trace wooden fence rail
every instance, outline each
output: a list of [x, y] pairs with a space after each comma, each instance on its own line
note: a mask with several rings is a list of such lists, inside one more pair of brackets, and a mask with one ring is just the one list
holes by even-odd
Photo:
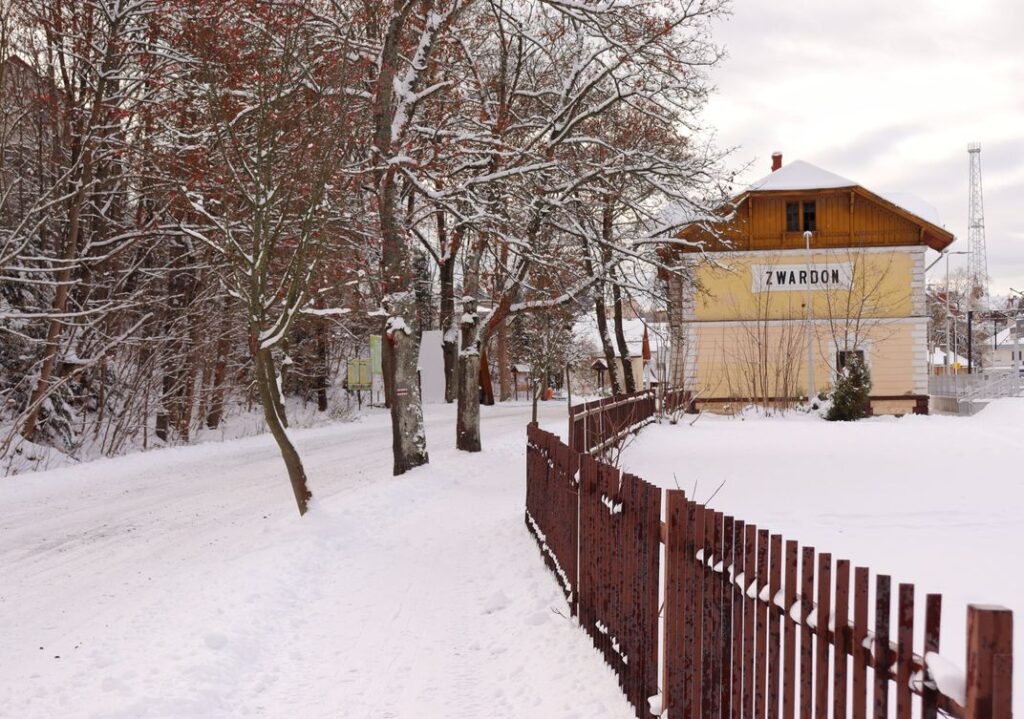
[[657, 408], [657, 397], [653, 388], [629, 394], [617, 395], [569, 407], [569, 445], [576, 452], [598, 455], [628, 435], [634, 433], [655, 419]]
[[951, 716], [961, 719], [1010, 719], [1012, 715], [1012, 614], [1007, 608], [968, 606], [966, 673], [957, 671], [940, 656], [941, 596], [926, 594], [922, 650], [914, 651], [915, 587], [876, 575], [861, 567], [689, 500], [682, 491], [661, 489], [566, 446], [556, 436], [529, 425], [528, 437], [526, 522], [566, 592], [571, 609], [615, 673], [638, 718], [650, 716], [652, 709], [673, 719], [869, 719]]

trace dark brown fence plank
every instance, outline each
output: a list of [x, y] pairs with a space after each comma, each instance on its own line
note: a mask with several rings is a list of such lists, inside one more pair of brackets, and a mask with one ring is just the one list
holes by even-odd
[[816, 613], [815, 644], [816, 651], [815, 664], [815, 713], [816, 719], [828, 719], [829, 705], [829, 661], [831, 650], [829, 635], [831, 596], [831, 554], [822, 552], [818, 557], [818, 587]]
[[851, 719], [866, 719], [868, 690], [867, 677], [867, 649], [865, 645], [868, 635], [869, 591], [869, 568], [856, 566], [854, 574], [854, 620], [852, 642], [853, 657]]
[[896, 687], [897, 719], [911, 719], [911, 693], [910, 682], [913, 670], [912, 666], [913, 658], [914, 590], [914, 584], [900, 583], [898, 593], [897, 656], [897, 682]]
[[723, 719], [729, 719], [732, 715], [733, 669], [732, 660], [733, 638], [734, 634], [733, 623], [734, 584], [730, 580], [734, 559], [735, 523], [734, 517], [726, 516], [723, 521], [722, 564], [721, 580], [722, 584], [721, 629], [721, 668], [722, 672], [721, 685], [720, 714]]
[[798, 571], [798, 543], [793, 540], [786, 541], [785, 557], [784, 608], [782, 616], [783, 628], [783, 704], [782, 719], [795, 719], [797, 702], [796, 680], [797, 672], [797, 625], [791, 615], [792, 609], [797, 601], [798, 591], [797, 579]]
[[682, 701], [685, 690], [682, 671], [685, 642], [684, 620], [686, 608], [685, 593], [685, 568], [687, 564], [684, 552], [685, 548], [686, 498], [682, 490], [667, 490], [666, 495], [666, 525], [667, 529], [665, 559], [666, 563], [664, 607], [665, 619], [664, 668], [663, 688], [664, 707], [677, 716], [676, 712], [683, 707]]
[[770, 539], [770, 556], [768, 614], [768, 675], [767, 698], [767, 719], [779, 719], [779, 710], [781, 666], [781, 649], [780, 645], [781, 633], [780, 624], [782, 613], [775, 600], [780, 596], [783, 562], [782, 549], [783, 545], [782, 536], [775, 533]]
[[889, 627], [891, 578], [886, 575], [877, 575], [876, 579], [875, 612], [875, 633], [872, 650], [874, 661], [874, 719], [886, 719], [888, 712], [888, 698], [890, 666], [889, 661]]
[[701, 505], [694, 505], [695, 513], [692, 552], [688, 552], [688, 559], [695, 570], [692, 578], [693, 592], [692, 606], [693, 610], [692, 640], [692, 680], [689, 686], [693, 697], [691, 706], [694, 716], [699, 716], [703, 709], [704, 666], [703, 659], [704, 591], [704, 570], [702, 564], [695, 559], [696, 553], [702, 549], [705, 535], [705, 508]]
[[731, 719], [742, 719], [743, 706], [744, 636], [743, 632], [744, 622], [744, 592], [743, 577], [746, 552], [745, 547], [745, 539], [746, 535], [745, 524], [742, 520], [736, 520], [734, 525], [732, 587], [733, 603], [733, 616], [731, 696]]
[[[768, 603], [762, 599], [763, 588], [767, 588], [769, 577], [769, 531], [761, 528], [758, 532], [757, 565], [755, 592], [755, 672], [754, 676], [755, 686], [755, 717], [762, 719], [766, 716], [767, 649], [768, 633], [767, 629]], [[770, 595], [766, 600], [770, 601]]]
[[848, 702], [847, 681], [848, 656], [850, 647], [850, 629], [848, 624], [849, 604], [850, 561], [846, 560], [838, 560], [836, 564], [836, 584], [834, 622], [834, 633], [835, 655], [833, 694], [833, 719], [846, 719]]
[[[927, 653], [938, 653], [940, 649], [941, 601], [941, 595], [935, 594], [927, 594], [926, 602], [924, 648], [924, 657], [927, 665]], [[937, 719], [937, 691], [931, 675], [926, 673], [924, 685], [922, 689], [922, 719]]]
[[755, 599], [750, 597], [750, 588], [756, 585], [756, 566], [757, 526], [748, 524], [745, 529], [744, 583], [744, 606], [743, 653], [744, 657], [743, 670], [743, 719], [751, 719], [754, 715], [754, 676], [756, 617]]
[[722, 622], [723, 593], [725, 588], [722, 581], [723, 574], [715, 570], [722, 561], [723, 551], [723, 535], [724, 515], [720, 512], [713, 512], [713, 530], [710, 534], [711, 544], [711, 557], [707, 560], [712, 591], [711, 615], [711, 629], [710, 638], [712, 657], [712, 685], [710, 708], [710, 716], [719, 716], [722, 704], [721, 700], [723, 670], [722, 661], [723, 647]]
[[702, 704], [703, 716], [709, 717], [714, 715], [714, 708], [717, 703], [718, 693], [714, 683], [714, 665], [717, 654], [715, 640], [715, 615], [716, 611], [715, 590], [716, 583], [713, 577], [713, 573], [708, 566], [713, 560], [713, 539], [716, 514], [713, 510], [705, 508], [705, 530], [703, 547], [704, 551], [701, 563], [703, 567], [703, 621], [702, 644], [702, 677], [703, 681]]
[[802, 554], [801, 579], [800, 613], [800, 719], [812, 719], [814, 706], [813, 699], [813, 632], [807, 621], [812, 609], [814, 590], [814, 563], [815, 551], [813, 547], [804, 547]]

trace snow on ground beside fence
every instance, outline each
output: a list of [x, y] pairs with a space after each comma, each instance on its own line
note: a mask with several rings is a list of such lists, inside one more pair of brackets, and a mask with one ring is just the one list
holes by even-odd
[[[556, 612], [568, 614], [564, 599], [524, 524], [525, 429], [530, 409], [525, 404], [482, 408], [484, 452], [472, 455], [454, 451], [454, 406], [427, 406], [430, 466], [391, 478], [390, 427], [384, 412], [351, 423], [294, 431], [317, 499], [314, 512], [299, 519], [279, 455], [270, 436], [158, 451], [0, 480], [0, 717], [283, 717], [628, 717], [633, 715], [612, 674], [583, 633]], [[543, 419], [565, 422], [564, 404], [542, 403]]]
[[[881, 417], [854, 423], [831, 423], [797, 411], [769, 418], [748, 414], [736, 419], [705, 414], [691, 426], [692, 416], [677, 424], [650, 425], [625, 449], [622, 468], [669, 489], [677, 486], [702, 503], [714, 494], [711, 507], [859, 565], [916, 585], [915, 647], [921, 643], [926, 592], [943, 593], [942, 656], [963, 670], [966, 609], [968, 603], [1002, 604], [1015, 611], [1015, 648], [1024, 648], [1024, 574], [1018, 568], [1024, 539], [1024, 399], [999, 399], [973, 417], [915, 416], [900, 418]], [[1024, 672], [1015, 672], [1015, 711], [1024, 712]]]

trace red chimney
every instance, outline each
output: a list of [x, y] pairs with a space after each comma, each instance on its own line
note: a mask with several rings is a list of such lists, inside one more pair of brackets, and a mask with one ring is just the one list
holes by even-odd
[[772, 173], [782, 168], [782, 153], [777, 151], [772, 154], [772, 167], [771, 165]]

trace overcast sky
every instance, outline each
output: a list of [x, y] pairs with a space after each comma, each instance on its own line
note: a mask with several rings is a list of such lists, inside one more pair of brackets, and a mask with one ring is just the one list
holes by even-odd
[[[794, 0], [734, 0], [732, 16], [715, 27], [715, 41], [725, 45], [728, 56], [713, 76], [718, 89], [705, 115], [721, 146], [736, 146], [735, 163], [754, 163], [740, 178], [744, 184], [770, 171], [770, 153], [782, 150], [785, 162], [802, 159], [849, 178], [876, 192], [912, 191], [936, 207], [944, 225], [958, 237], [951, 250], [967, 249], [968, 142], [981, 142], [988, 261], [993, 293], [1005, 293], [1009, 287], [1024, 290], [1024, 45], [1024, 3], [1019, 0], [831, 0], [824, 2]], [[951, 267], [966, 263], [966, 257], [951, 257]]]

